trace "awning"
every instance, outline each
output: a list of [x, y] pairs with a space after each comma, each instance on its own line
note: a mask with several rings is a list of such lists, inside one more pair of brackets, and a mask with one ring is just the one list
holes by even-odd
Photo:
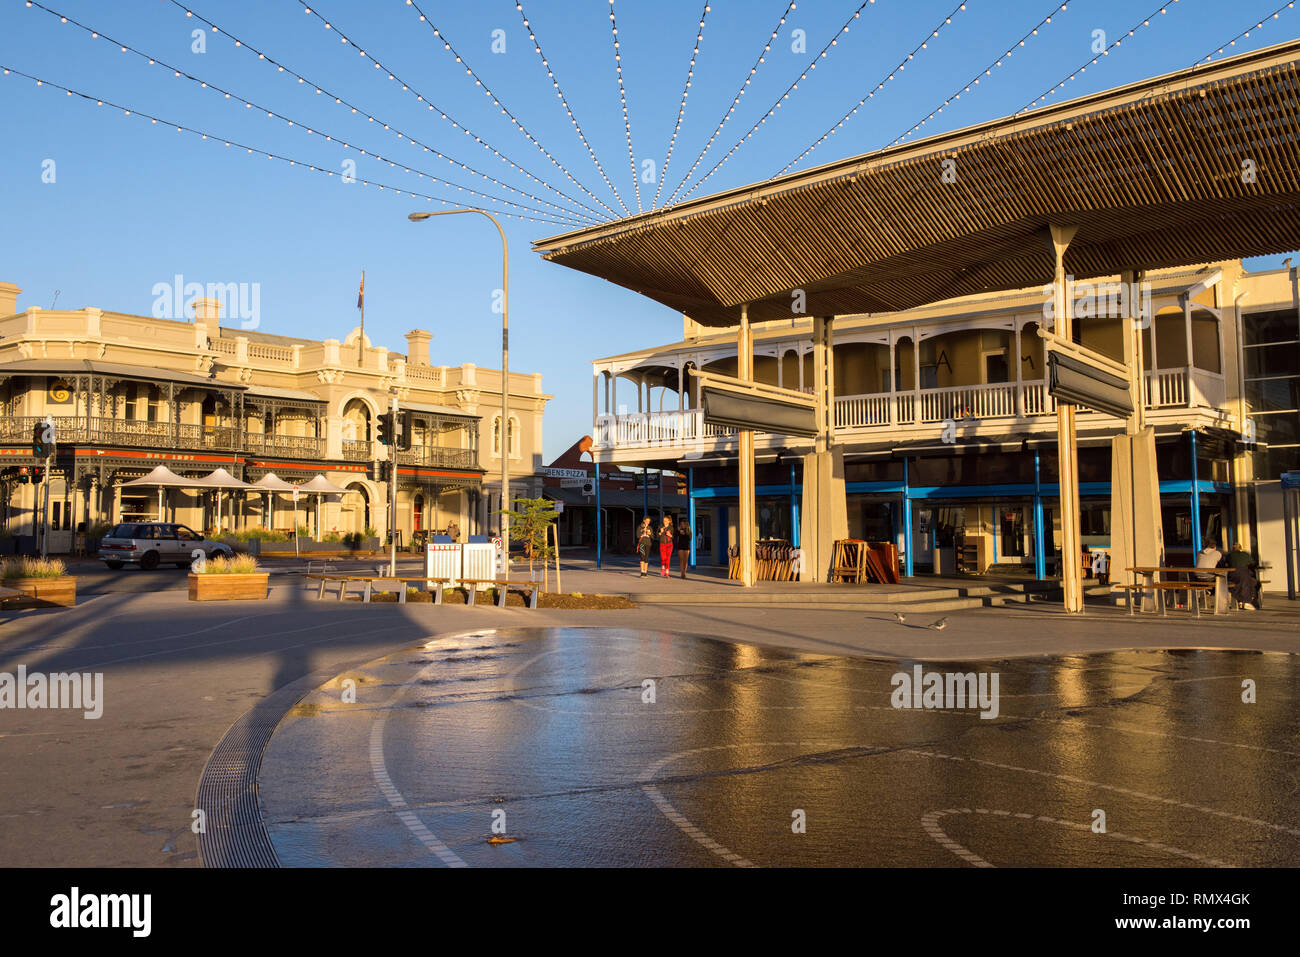
[[227, 390], [244, 391], [248, 386], [178, 371], [83, 359], [34, 359], [0, 363], [0, 376], [15, 375], [56, 375], [64, 377], [76, 375], [100, 375], [112, 378], [129, 378], [160, 382], [170, 382], [190, 386]]
[[318, 474], [315, 478], [296, 487], [299, 492], [310, 494], [345, 494], [354, 493], [355, 490], [340, 487], [330, 482], [323, 475]]
[[[890, 312], [977, 293], [1039, 286], [1052, 279], [1054, 262], [1044, 234], [1049, 223], [1079, 227], [1063, 259], [1066, 272], [1081, 280], [1113, 275], [1130, 266], [1153, 269], [1290, 251], [1300, 225], [1300, 39], [1008, 117], [865, 154], [537, 241], [532, 246], [543, 258], [624, 286], [706, 326], [736, 326], [743, 303], [751, 322], [792, 318], [792, 290], [804, 292], [805, 315], [833, 316]], [[1259, 161], [1259, 177], [1242, 176], [1244, 158]], [[939, 180], [948, 162], [957, 175], [950, 187]]]
[[299, 487], [281, 479], [273, 472], [269, 472], [257, 481], [252, 483], [252, 487], [266, 491], [275, 492], [292, 493]]
[[[641, 491], [613, 490], [602, 489], [600, 500], [601, 507], [627, 507], [641, 510], [646, 502]], [[543, 497], [576, 507], [595, 506], [596, 500], [595, 495], [585, 496], [580, 489], [568, 488], [543, 487]], [[687, 497], [682, 494], [664, 494], [663, 505], [666, 510], [681, 510], [688, 507]], [[658, 491], [651, 490], [647, 501], [651, 509], [657, 509], [660, 501]]]

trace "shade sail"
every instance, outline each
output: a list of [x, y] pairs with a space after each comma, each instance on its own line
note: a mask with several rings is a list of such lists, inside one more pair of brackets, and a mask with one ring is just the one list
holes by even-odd
[[279, 478], [274, 472], [269, 472], [257, 481], [252, 483], [252, 487], [266, 491], [291, 493], [299, 489], [299, 487]]
[[355, 490], [340, 487], [330, 482], [322, 475], [318, 474], [314, 479], [295, 487], [301, 492], [311, 494], [344, 494], [353, 493]]
[[548, 259], [634, 290], [708, 326], [735, 326], [744, 303], [751, 321], [790, 319], [798, 302], [801, 314], [826, 316], [889, 312], [987, 291], [1031, 288], [1052, 281], [1055, 263], [1045, 233], [1051, 223], [1079, 228], [1064, 256], [1065, 271], [1080, 280], [1112, 275], [1129, 268], [1155, 269], [1285, 252], [1295, 248], [1300, 221], [1300, 39], [1243, 55], [856, 157], [535, 242], [534, 249]]
[[143, 477], [122, 483], [122, 487], [199, 488], [204, 487], [202, 481], [183, 477], [176, 474], [165, 466], [159, 465]]
[[206, 476], [196, 481], [196, 485], [203, 488], [229, 490], [233, 489], [244, 490], [251, 490], [257, 487], [236, 478], [223, 468], [218, 468]]

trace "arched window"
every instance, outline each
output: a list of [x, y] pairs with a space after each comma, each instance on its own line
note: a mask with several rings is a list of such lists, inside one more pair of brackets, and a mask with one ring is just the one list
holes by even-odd
[[[521, 425], [517, 416], [511, 415], [509, 419], [507, 430], [508, 453], [510, 458], [515, 459], [520, 458], [520, 443]], [[492, 455], [498, 458], [501, 454], [501, 417], [498, 413], [492, 420]]]

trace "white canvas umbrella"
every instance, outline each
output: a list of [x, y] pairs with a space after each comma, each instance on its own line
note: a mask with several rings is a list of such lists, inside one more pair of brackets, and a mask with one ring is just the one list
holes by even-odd
[[123, 483], [121, 487], [157, 487], [159, 522], [164, 521], [163, 508], [163, 494], [165, 488], [192, 488], [197, 487], [201, 484], [197, 480], [185, 478], [174, 473], [164, 465], [159, 465], [146, 475], [137, 479]]
[[307, 483], [296, 486], [297, 491], [316, 496], [315, 516], [316, 520], [316, 534], [320, 537], [320, 501], [322, 495], [338, 495], [355, 493], [355, 490], [341, 487], [329, 482], [321, 473]]
[[[273, 493], [284, 493], [293, 494], [298, 487], [281, 479], [273, 472], [269, 472], [256, 482], [252, 483], [254, 487], [262, 490], [266, 493], [268, 514], [268, 528], [273, 528]], [[295, 533], [296, 531], [296, 515], [295, 517]]]
[[195, 482], [196, 486], [217, 490], [217, 532], [221, 532], [222, 522], [222, 490], [251, 490], [256, 487], [236, 478], [223, 468], [219, 468]]

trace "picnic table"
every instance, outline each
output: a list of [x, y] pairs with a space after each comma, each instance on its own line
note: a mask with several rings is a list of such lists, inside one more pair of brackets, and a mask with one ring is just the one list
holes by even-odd
[[[1135, 598], [1142, 602], [1144, 611], [1148, 591], [1162, 616], [1166, 613], [1165, 591], [1183, 591], [1187, 593], [1189, 603], [1199, 617], [1200, 608], [1197, 598], [1199, 592], [1213, 592], [1214, 601], [1212, 613], [1216, 615], [1229, 613], [1230, 605], [1227, 578], [1231, 568], [1203, 568], [1148, 566], [1139, 566], [1126, 569], [1143, 577], [1143, 584], [1118, 586], [1129, 592], [1129, 605], [1130, 615], [1134, 613]], [[1165, 576], [1190, 576], [1183, 579], [1167, 580]], [[1196, 580], [1203, 576], [1214, 576], [1212, 581]]]

